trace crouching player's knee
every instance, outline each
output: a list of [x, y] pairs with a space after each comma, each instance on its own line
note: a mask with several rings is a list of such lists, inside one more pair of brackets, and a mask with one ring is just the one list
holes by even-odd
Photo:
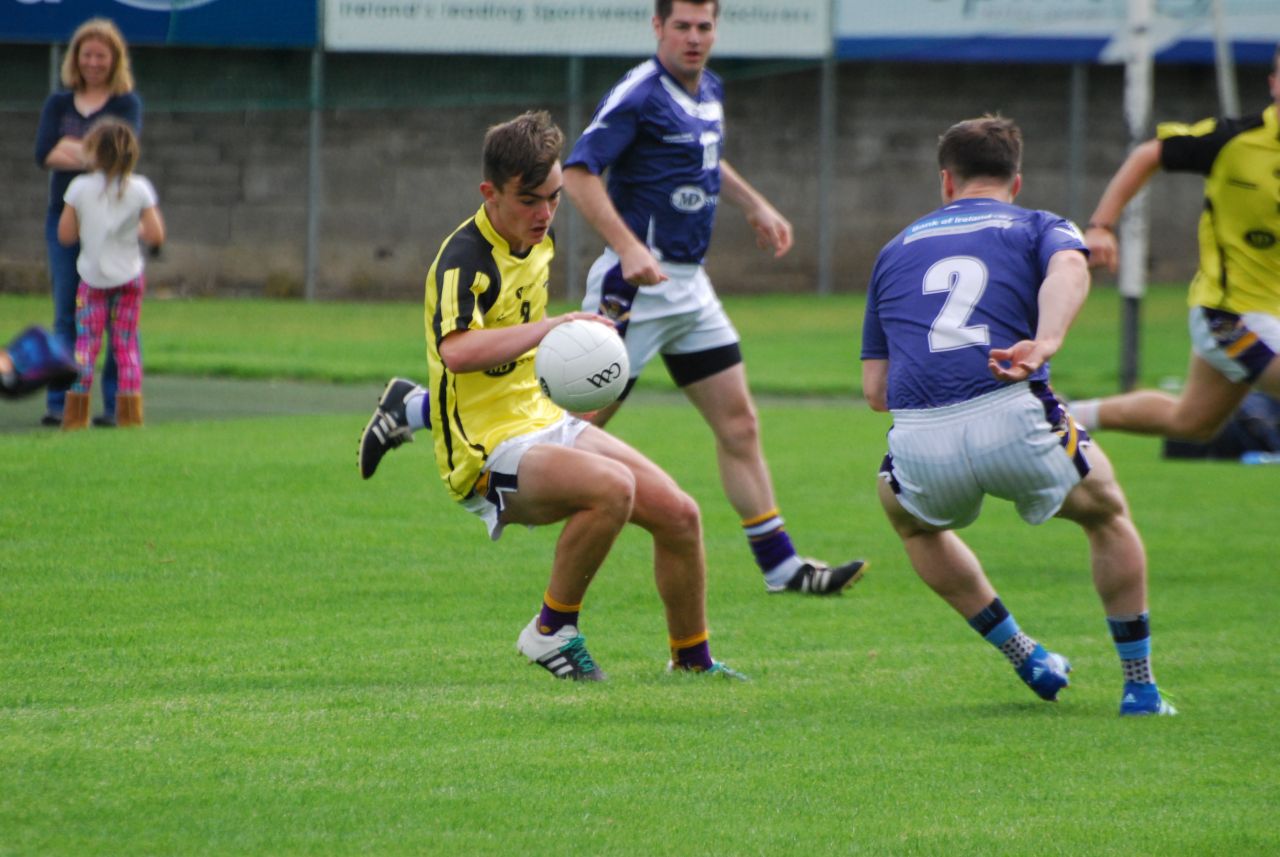
[[700, 544], [702, 536], [700, 510], [695, 500], [681, 489], [672, 487], [661, 500], [659, 515], [660, 529], [654, 533], [666, 542], [695, 546]]
[[594, 478], [595, 508], [616, 518], [620, 528], [631, 516], [636, 496], [636, 478], [630, 470], [622, 466], [608, 467]]
[[1079, 524], [1087, 531], [1116, 526], [1120, 522], [1129, 522], [1129, 510], [1123, 491], [1108, 468], [1094, 468], [1070, 493], [1059, 514]]

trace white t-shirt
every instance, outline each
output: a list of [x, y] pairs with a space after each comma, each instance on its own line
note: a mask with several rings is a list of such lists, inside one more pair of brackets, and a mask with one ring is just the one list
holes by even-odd
[[143, 259], [139, 244], [138, 227], [142, 211], [157, 205], [157, 195], [152, 185], [144, 176], [130, 175], [125, 183], [123, 195], [119, 191], [119, 181], [111, 180], [109, 187], [104, 172], [81, 174], [72, 180], [64, 197], [65, 202], [76, 210], [79, 222], [80, 252], [77, 262], [77, 270], [81, 279], [94, 288], [108, 288], [120, 286], [138, 277], [143, 272]]

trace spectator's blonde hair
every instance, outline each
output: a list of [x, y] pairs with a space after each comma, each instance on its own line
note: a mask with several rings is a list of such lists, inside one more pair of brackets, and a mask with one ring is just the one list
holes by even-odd
[[104, 117], [93, 124], [83, 140], [83, 147], [94, 169], [105, 174], [108, 188], [112, 181], [116, 181], [119, 195], [123, 197], [126, 180], [134, 171], [140, 156], [140, 146], [137, 138], [129, 124], [115, 117]]
[[122, 95], [133, 91], [134, 84], [128, 51], [124, 38], [114, 23], [107, 18], [97, 17], [86, 21], [78, 27], [72, 37], [61, 67], [61, 80], [64, 85], [74, 91], [83, 90], [86, 84], [79, 68], [79, 53], [84, 41], [95, 40], [105, 43], [113, 57], [111, 72], [107, 84], [112, 95]]

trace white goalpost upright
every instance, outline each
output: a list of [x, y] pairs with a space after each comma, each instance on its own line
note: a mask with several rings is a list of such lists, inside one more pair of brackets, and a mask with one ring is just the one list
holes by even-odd
[[[1146, 291], [1149, 224], [1148, 190], [1144, 187], [1128, 205], [1120, 224], [1119, 239], [1124, 250], [1120, 259], [1118, 286], [1122, 299], [1122, 345], [1119, 381], [1122, 390], [1130, 390], [1136, 385], [1139, 369], [1141, 300]], [[1149, 139], [1154, 87], [1154, 52], [1156, 48], [1156, 0], [1128, 0], [1124, 54], [1125, 70], [1124, 112], [1130, 149]], [[1238, 117], [1240, 108], [1232, 45], [1226, 24], [1226, 0], [1210, 0], [1209, 13], [1214, 46], [1215, 73], [1221, 115]]]
[[1225, 0], [1212, 0], [1212, 16], [1216, 75], [1221, 112], [1227, 116], [1239, 116], [1241, 109], [1232, 48], [1225, 22]]
[[[1131, 390], [1137, 382], [1140, 344], [1140, 308], [1146, 285], [1149, 225], [1148, 190], [1143, 187], [1127, 206], [1119, 227], [1119, 238], [1123, 251], [1120, 257], [1118, 285], [1122, 300], [1122, 351], [1120, 373], [1121, 390]], [[1129, 0], [1126, 41], [1124, 111], [1130, 150], [1144, 142], [1150, 134], [1153, 93], [1153, 40], [1152, 35], [1154, 0]]]

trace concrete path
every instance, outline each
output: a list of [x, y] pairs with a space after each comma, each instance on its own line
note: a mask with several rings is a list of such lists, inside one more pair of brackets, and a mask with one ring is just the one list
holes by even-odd
[[[380, 383], [354, 385], [270, 380], [251, 380], [170, 376], [151, 376], [144, 380], [145, 416], [147, 423], [228, 419], [256, 416], [371, 412], [382, 390]], [[0, 432], [49, 431], [38, 424], [44, 412], [44, 395], [38, 394], [18, 401], [0, 399]], [[99, 391], [93, 391], [93, 413], [100, 413], [102, 408]]]

